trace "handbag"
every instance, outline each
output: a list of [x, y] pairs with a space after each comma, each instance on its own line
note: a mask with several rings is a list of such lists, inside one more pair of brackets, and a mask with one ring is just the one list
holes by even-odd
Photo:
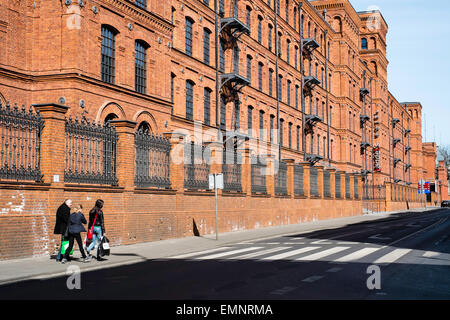
[[87, 235], [87, 240], [90, 241], [92, 240], [93, 236], [93, 231], [95, 224], [98, 214], [98, 212], [97, 212], [95, 217], [93, 223], [92, 227], [88, 230]]

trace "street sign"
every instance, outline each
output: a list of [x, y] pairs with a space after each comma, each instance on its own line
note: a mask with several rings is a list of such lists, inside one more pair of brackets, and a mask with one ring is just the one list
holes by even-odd
[[221, 174], [209, 174], [209, 189], [212, 190], [214, 190], [216, 186], [217, 188], [218, 189], [223, 189], [224, 187], [223, 178], [223, 174], [219, 173]]

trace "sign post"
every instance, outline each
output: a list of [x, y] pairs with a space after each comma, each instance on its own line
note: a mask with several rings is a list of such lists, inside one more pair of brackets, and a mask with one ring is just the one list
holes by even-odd
[[212, 174], [209, 174], [209, 188], [215, 190], [215, 208], [216, 228], [216, 240], [218, 240], [218, 197], [217, 190], [219, 189], [223, 189], [223, 174], [221, 173], [216, 173]]

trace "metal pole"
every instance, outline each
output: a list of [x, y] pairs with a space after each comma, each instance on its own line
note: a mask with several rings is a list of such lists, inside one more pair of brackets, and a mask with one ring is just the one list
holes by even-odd
[[218, 240], [218, 200], [217, 187], [217, 183], [216, 178], [217, 180], [217, 175], [218, 174], [214, 173], [214, 180], [215, 198], [215, 209], [216, 227], [216, 240]]
[[219, 44], [219, 28], [218, 24], [217, 5], [217, 0], [214, 1], [215, 24], [215, 62], [216, 84], [216, 100], [215, 104], [216, 110], [216, 124], [218, 131], [218, 136], [220, 131], [219, 128], [219, 76], [219, 52], [218, 48]]

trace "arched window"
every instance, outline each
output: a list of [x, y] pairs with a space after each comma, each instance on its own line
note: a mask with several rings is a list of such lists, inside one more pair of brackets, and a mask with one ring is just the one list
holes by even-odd
[[361, 49], [363, 50], [367, 50], [368, 48], [368, 43], [366, 38], [362, 38], [361, 43]]
[[285, 13], [286, 19], [286, 21], [289, 25], [289, 0], [286, 0]]
[[193, 27], [194, 21], [190, 17], [186, 17], [185, 20], [185, 53], [190, 56], [192, 56], [193, 38], [192, 40], [193, 32]]
[[118, 116], [114, 113], [109, 113], [105, 118], [104, 123], [106, 124], [113, 120], [119, 119], [118, 118]]
[[208, 65], [210, 64], [210, 37], [212, 32], [209, 29], [205, 28], [204, 27], [203, 38], [203, 47], [204, 63]]
[[294, 5], [293, 16], [293, 24], [294, 30], [297, 30], [297, 9]]
[[342, 33], [342, 21], [340, 17], [339, 16], [335, 16], [337, 17], [334, 17], [333, 21], [333, 25], [332, 25], [334, 30], [336, 31], [334, 32]]
[[102, 81], [113, 84], [115, 83], [115, 38], [117, 34], [117, 30], [112, 27], [104, 24], [101, 28], [102, 36], [101, 59], [101, 75]]
[[258, 41], [261, 45], [262, 41], [262, 24], [263, 18], [260, 16], [258, 16]]
[[287, 38], [286, 54], [287, 60], [286, 58], [288, 65], [290, 62], [290, 40], [288, 39]]
[[152, 130], [150, 130], [150, 126], [147, 121], [142, 121], [139, 125], [137, 131], [139, 132], [143, 132], [148, 133]]
[[273, 27], [270, 23], [268, 26], [269, 27], [268, 34], [268, 48], [271, 52], [272, 50], [272, 33]]
[[246, 23], [248, 28], [251, 29], [251, 11], [252, 11], [251, 7], [247, 6], [246, 7]]
[[247, 55], [247, 79], [250, 83], [251, 81], [252, 64], [252, 57], [249, 55]]
[[147, 49], [149, 48], [148, 44], [141, 40], [137, 40], [135, 43], [135, 90], [140, 93], [146, 94], [147, 82]]
[[211, 94], [212, 90], [211, 89], [206, 87], [205, 89], [204, 87], [204, 123], [207, 125], [211, 124], [210, 123], [211, 105]]
[[261, 92], [263, 90], [262, 85], [263, 66], [263, 64], [264, 63], [260, 62], [258, 64], [258, 87]]
[[194, 82], [190, 80], [187, 80], [186, 83], [186, 119], [191, 120], [193, 120], [193, 102], [194, 94], [193, 92], [194, 88]]

